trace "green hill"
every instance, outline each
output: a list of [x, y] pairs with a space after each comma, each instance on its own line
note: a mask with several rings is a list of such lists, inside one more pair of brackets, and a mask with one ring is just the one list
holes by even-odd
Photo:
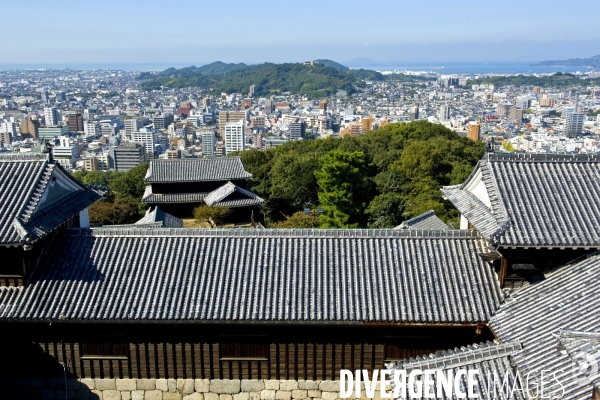
[[141, 74], [138, 79], [145, 80], [141, 87], [146, 90], [154, 90], [163, 87], [179, 88], [190, 87], [211, 88], [217, 92], [236, 92], [243, 93], [247, 92], [250, 85], [255, 85], [255, 94], [264, 95], [281, 92], [301, 93], [311, 97], [322, 97], [331, 95], [340, 90], [344, 90], [350, 94], [356, 92], [359, 87], [364, 86], [364, 80], [381, 81], [385, 80], [384, 76], [374, 71], [360, 70], [341, 70], [319, 63], [312, 65], [305, 65], [298, 63], [274, 64], [270, 63], [248, 66], [244, 64], [227, 64], [216, 62], [203, 67], [188, 67], [180, 69], [169, 68], [158, 75]]
[[588, 58], [578, 58], [563, 60], [553, 60], [543, 61], [537, 64], [533, 64], [533, 66], [571, 66], [592, 67], [596, 68], [600, 67], [600, 55], [598, 55]]
[[319, 59], [314, 61], [317, 63], [320, 63], [328, 67], [330, 67], [338, 70], [345, 71], [349, 70], [349, 68], [348, 67], [334, 61], [326, 59]]
[[514, 86], [525, 86], [556, 87], [565, 87], [583, 85], [596, 84], [600, 83], [600, 79], [593, 79], [585, 80], [581, 79], [575, 75], [568, 73], [563, 74], [559, 72], [552, 75], [538, 77], [526, 75], [502, 76], [494, 76], [467, 81], [467, 87], [473, 84], [492, 83], [497, 87], [513, 85]]

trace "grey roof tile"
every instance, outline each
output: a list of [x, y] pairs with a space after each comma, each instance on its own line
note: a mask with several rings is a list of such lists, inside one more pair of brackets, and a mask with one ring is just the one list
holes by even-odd
[[102, 228], [122, 229], [129, 228], [138, 228], [136, 229], [145, 228], [183, 228], [183, 220], [165, 212], [157, 206], [152, 209], [148, 209], [143, 217], [139, 220], [132, 224], [112, 225], [103, 225]]
[[600, 155], [522, 154], [507, 154], [487, 153], [475, 169], [480, 170], [491, 202], [491, 209], [472, 200], [473, 195], [465, 189], [473, 175], [463, 184], [442, 189], [444, 194], [482, 235], [496, 244], [509, 247], [600, 247]]
[[[579, 372], [579, 366], [566, 354], [562, 354], [557, 348], [559, 341], [554, 335], [562, 329], [567, 329], [600, 333], [600, 327], [600, 252], [595, 255], [561, 267], [546, 274], [546, 280], [517, 289], [505, 302], [490, 320], [490, 324], [499, 339], [504, 342], [520, 341], [524, 349], [516, 353], [512, 358], [522, 375], [532, 374], [538, 384], [541, 378], [539, 374], [542, 368], [557, 371], [557, 376], [565, 390], [565, 399], [589, 398], [591, 391], [591, 385], [582, 380], [583, 375]], [[556, 389], [558, 385], [553, 381], [552, 386], [548, 386], [549, 391]]]
[[600, 332], [593, 332], [575, 331], [562, 328], [556, 336], [562, 346], [561, 351], [569, 356], [579, 366], [580, 372], [584, 375], [580, 378], [584, 383], [587, 379], [596, 389], [600, 391]]
[[61, 171], [61, 167], [57, 164], [49, 162], [47, 154], [35, 154], [21, 155], [0, 156], [0, 244], [32, 243], [58, 227], [102, 196], [98, 193], [87, 188], [76, 181], [66, 172], [62, 170], [62, 175], [77, 189], [65, 197], [61, 198], [61, 203], [39, 211], [38, 207], [51, 180], [55, 174], [55, 170]]
[[398, 226], [393, 229], [431, 229], [438, 230], [451, 229], [443, 221], [436, 216], [434, 210], [430, 210], [418, 216], [417, 216], [403, 222]]
[[[445, 372], [451, 369], [455, 377], [458, 370], [476, 371], [480, 374], [475, 376], [475, 392], [480, 399], [522, 399], [518, 390], [508, 395], [497, 386], [490, 388], [488, 376], [504, 378], [508, 371], [510, 375], [507, 375], [510, 389], [514, 386], [518, 389], [521, 389], [520, 383], [513, 373], [510, 357], [521, 348], [520, 342], [512, 342], [501, 344], [493, 342], [486, 342], [434, 353], [426, 356], [412, 358], [387, 364], [387, 367], [393, 371], [400, 370], [406, 370], [407, 377], [412, 370], [441, 370]], [[462, 387], [467, 388], [467, 378], [462, 376]], [[433, 390], [437, 394], [437, 383], [434, 383]]]
[[71, 230], [47, 249], [55, 256], [41, 258], [25, 289], [17, 293], [0, 288], [0, 318], [6, 320], [33, 320], [63, 318], [70, 320], [171, 320], [205, 321], [372, 322], [446, 323], [453, 324], [486, 322], [502, 302], [502, 295], [494, 269], [475, 254], [485, 250], [485, 241], [471, 232], [450, 230], [443, 231], [351, 230], [207, 229], [128, 229]]
[[143, 203], [154, 204], [162, 204], [185, 203], [199, 203], [204, 201], [204, 199], [208, 193], [203, 192], [195, 193], [152, 193], [152, 186], [146, 186], [144, 194], [141, 200]]
[[222, 157], [217, 158], [180, 159], [174, 160], [157, 160], [151, 161], [145, 177], [146, 183], [192, 182], [238, 180], [251, 179], [252, 175], [245, 170], [240, 157]]
[[[254, 193], [248, 190], [242, 188], [228, 181], [227, 183], [211, 192], [206, 195], [204, 201], [208, 206], [233, 207], [231, 208], [249, 206], [263, 204], [264, 200]], [[231, 195], [234, 194], [240, 194], [239, 198], [226, 199]]]

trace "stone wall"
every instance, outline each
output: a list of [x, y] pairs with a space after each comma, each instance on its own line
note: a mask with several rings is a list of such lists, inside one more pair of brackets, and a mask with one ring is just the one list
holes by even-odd
[[[66, 392], [64, 379], [49, 379], [47, 380], [0, 380], [4, 393], [12, 393], [12, 399], [62, 400], [67, 399], [92, 400], [336, 400], [340, 398], [340, 381], [270, 380], [242, 380], [170, 379], [68, 379]], [[378, 383], [376, 387], [375, 400], [380, 399]], [[366, 398], [363, 385], [361, 395], [362, 400]], [[353, 393], [351, 398], [356, 398]]]

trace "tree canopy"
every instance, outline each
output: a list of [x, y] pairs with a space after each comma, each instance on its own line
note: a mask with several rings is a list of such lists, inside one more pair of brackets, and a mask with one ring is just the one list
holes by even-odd
[[279, 226], [281, 221], [287, 221], [285, 226], [289, 227], [296, 221], [300, 224], [307, 224], [300, 218], [289, 218], [305, 208], [323, 207], [324, 213], [320, 218], [320, 227], [358, 227], [389, 228], [431, 209], [446, 222], [458, 222], [458, 213], [452, 205], [442, 199], [440, 186], [461, 183], [466, 179], [484, 152], [484, 144], [462, 137], [442, 126], [424, 121], [414, 121], [410, 123], [391, 124], [358, 137], [335, 138], [290, 142], [280, 147], [264, 151], [248, 150], [239, 153], [246, 169], [254, 175], [249, 187], [266, 200], [262, 211], [269, 226]]

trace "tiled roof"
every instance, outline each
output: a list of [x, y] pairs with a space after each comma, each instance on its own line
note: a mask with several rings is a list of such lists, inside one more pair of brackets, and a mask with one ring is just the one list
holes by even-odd
[[444, 188], [443, 193], [482, 235], [497, 245], [511, 247], [600, 247], [600, 155], [522, 154], [504, 154], [488, 153], [478, 164], [475, 171], [480, 171], [491, 203], [490, 207], [472, 198], [476, 197], [465, 188], [474, 180], [475, 173], [463, 184]]
[[[501, 344], [491, 342], [487, 342], [438, 352], [426, 356], [413, 358], [388, 364], [388, 369], [393, 370], [391, 377], [396, 370], [406, 370], [407, 377], [412, 370], [440, 370], [444, 371], [453, 370], [455, 377], [458, 370], [476, 370], [479, 374], [475, 376], [476, 385], [474, 391], [480, 399], [522, 399], [519, 392], [520, 384], [513, 374], [507, 375], [508, 383], [507, 387], [512, 389], [514, 385], [518, 389], [506, 397], [506, 392], [501, 393], [500, 388], [496, 385], [492, 389], [489, 385], [488, 377], [496, 376], [503, 379], [508, 371], [512, 373], [513, 369], [510, 360], [512, 354], [522, 348], [519, 342], [513, 342]], [[462, 387], [467, 388], [467, 378], [462, 376]], [[437, 393], [437, 383], [434, 383], [433, 392]]]
[[[540, 382], [540, 369], [550, 369], [557, 372], [556, 377], [565, 389], [564, 399], [590, 398], [591, 384], [586, 384], [582, 374], [578, 372], [579, 367], [567, 354], [562, 354], [557, 348], [559, 341], [552, 335], [558, 333], [560, 329], [567, 329], [600, 333], [600, 256], [600, 252], [592, 256], [564, 266], [546, 274], [546, 280], [517, 289], [505, 302], [490, 320], [490, 324], [498, 338], [503, 342], [520, 341], [524, 348], [512, 357], [522, 375], [532, 374], [532, 384]], [[549, 391], [556, 390], [558, 386], [554, 380], [548, 387]]]
[[[242, 188], [228, 181], [227, 183], [211, 192], [204, 198], [204, 202], [209, 206], [232, 207], [232, 208], [249, 206], [263, 204], [264, 200], [254, 193], [248, 190]], [[242, 198], [227, 199], [231, 194], [238, 193], [242, 195]]]
[[430, 210], [420, 215], [405, 221], [395, 228], [393, 229], [431, 229], [438, 230], [451, 229], [443, 221], [436, 216], [434, 210]]
[[130, 229], [71, 230], [44, 250], [54, 257], [42, 257], [22, 292], [0, 289], [0, 319], [42, 320], [62, 318], [68, 320], [174, 320], [201, 321], [380, 322], [471, 324], [487, 321], [501, 303], [502, 296], [497, 278], [491, 266], [480, 259], [476, 254], [485, 250], [485, 241], [469, 231], [355, 230], [211, 229]]
[[183, 228], [183, 221], [179, 218], [165, 212], [158, 207], [154, 207], [151, 211], [149, 208], [146, 212], [145, 216], [141, 219], [135, 222], [135, 225], [143, 225], [159, 223], [163, 226], [167, 228]]
[[223, 181], [232, 180], [251, 179], [252, 175], [245, 170], [240, 157], [222, 157], [218, 158], [179, 159], [175, 160], [157, 160], [151, 161], [144, 180], [149, 183], [190, 182], [215, 181]]
[[169, 193], [165, 194], [157, 193], [152, 193], [152, 186], [146, 186], [144, 194], [141, 200], [143, 203], [156, 204], [188, 203], [198, 203], [202, 202], [208, 193], [200, 192], [202, 193]]
[[585, 381], [587, 379], [594, 387], [600, 391], [600, 332], [590, 332], [576, 331], [561, 329], [556, 336], [562, 346], [562, 351], [568, 355], [580, 367], [580, 371], [585, 376], [580, 378]]
[[9, 155], [0, 156], [0, 244], [32, 243], [52, 231], [102, 196], [96, 192], [86, 188], [71, 178], [69, 174], [63, 171], [64, 176], [76, 190], [66, 197], [61, 198], [59, 205], [40, 210], [37, 209], [52, 178], [56, 169], [61, 170], [60, 165], [49, 162], [46, 154]]

